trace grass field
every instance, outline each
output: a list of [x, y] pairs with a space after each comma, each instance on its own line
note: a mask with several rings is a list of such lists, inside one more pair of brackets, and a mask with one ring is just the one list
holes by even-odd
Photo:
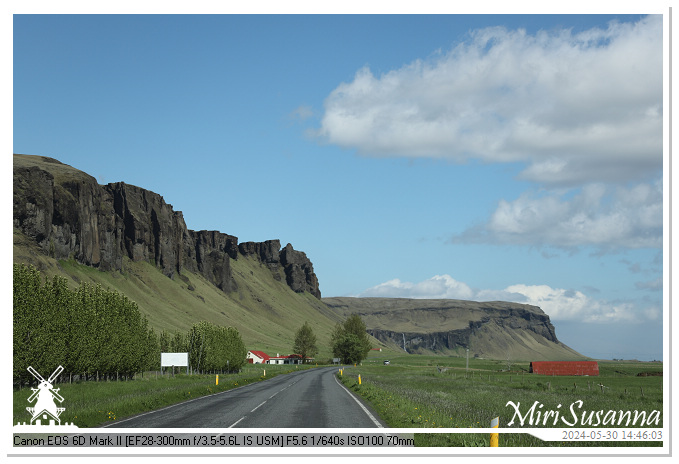
[[[521, 414], [527, 416], [527, 411], [536, 401], [543, 406], [542, 411], [557, 410], [571, 423], [572, 418], [569, 408], [575, 402], [582, 401], [582, 407], [576, 409], [580, 427], [596, 428], [596, 414], [589, 419], [591, 411], [647, 411], [648, 418], [653, 410], [661, 411], [658, 427], [662, 427], [663, 388], [661, 376], [637, 377], [639, 372], [662, 372], [662, 363], [620, 362], [600, 362], [600, 377], [566, 376], [544, 376], [528, 374], [528, 363], [514, 363], [508, 372], [506, 362], [474, 359], [469, 361], [469, 371], [466, 367], [466, 358], [451, 358], [416, 356], [390, 358], [391, 365], [385, 366], [379, 356], [366, 360], [362, 365], [343, 370], [342, 380], [345, 385], [368, 401], [390, 427], [423, 428], [470, 428], [489, 427], [492, 419], [499, 416], [501, 427], [520, 427], [519, 418], [514, 418], [516, 411], [513, 406], [507, 406], [508, 400], [520, 405]], [[415, 446], [488, 446], [489, 438], [488, 434], [415, 434]], [[657, 442], [627, 442], [547, 443], [527, 434], [506, 434], [500, 437], [500, 446], [659, 446]], [[540, 424], [534, 427], [567, 427], [562, 421], [554, 425], [551, 417], [546, 425]], [[599, 427], [604, 427], [602, 413]], [[525, 428], [530, 426], [525, 416]], [[361, 374], [361, 385], [357, 383]], [[587, 411], [584, 419], [581, 413]]]
[[[662, 372], [662, 363], [600, 361], [600, 377], [541, 376], [527, 373], [529, 363], [514, 363], [508, 372], [505, 361], [472, 359], [467, 370], [465, 358], [412, 355], [389, 357], [391, 365], [383, 366], [384, 354], [371, 352], [371, 357], [358, 366], [344, 369], [341, 379], [346, 386], [369, 402], [391, 428], [487, 428], [494, 417], [500, 417], [500, 427], [520, 426], [513, 407], [506, 405], [508, 400], [522, 405], [522, 414], [536, 401], [543, 405], [545, 410], [556, 410], [558, 404], [567, 405], [560, 409], [569, 419], [568, 405], [578, 401], [583, 401], [582, 411], [660, 411], [663, 406], [662, 376], [636, 376], [643, 372]], [[193, 375], [159, 376], [155, 373], [148, 373], [131, 381], [112, 382], [59, 383], [60, 393], [67, 399], [66, 410], [61, 416], [62, 422], [73, 422], [80, 427], [95, 427], [136, 414], [265, 379], [262, 374], [266, 368], [266, 379], [300, 369], [293, 366], [273, 366], [247, 365], [240, 374], [220, 375], [219, 385], [215, 385], [215, 375]], [[510, 447], [567, 446], [660, 446], [659, 442], [575, 442], [553, 443], [544, 442], [528, 434], [505, 434], [500, 436], [500, 446]], [[415, 434], [415, 445], [447, 447], [488, 446], [488, 434]], [[26, 409], [30, 388], [14, 392], [13, 424], [30, 421]], [[662, 414], [658, 426], [663, 427]], [[356, 380], [361, 374], [361, 386]], [[588, 428], [596, 426], [580, 424]], [[602, 391], [600, 384], [607, 386]], [[550, 422], [545, 426], [556, 426]]]
[[[191, 399], [224, 391], [302, 369], [312, 368], [310, 366], [298, 367], [291, 365], [247, 365], [239, 374], [220, 374], [218, 386], [216, 383], [216, 375], [193, 375], [177, 374], [173, 377], [168, 373], [161, 375], [155, 372], [138, 375], [135, 380], [125, 381], [62, 383], [55, 385], [66, 401], [62, 404], [66, 409], [60, 417], [62, 423], [73, 423], [81, 428], [96, 427], [127, 417]], [[30, 415], [25, 408], [31, 405], [27, 400], [32, 393], [31, 389], [14, 390], [13, 401], [13, 425], [30, 421]]]

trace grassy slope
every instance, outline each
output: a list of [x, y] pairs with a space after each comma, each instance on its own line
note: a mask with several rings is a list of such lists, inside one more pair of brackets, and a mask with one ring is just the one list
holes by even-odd
[[330, 333], [339, 319], [320, 301], [308, 293], [298, 294], [289, 289], [282, 275], [278, 281], [270, 270], [254, 259], [241, 257], [237, 260], [232, 261], [232, 270], [239, 289], [227, 295], [199, 275], [184, 271], [182, 276], [170, 280], [148, 262], [136, 262], [126, 259], [122, 271], [102, 272], [90, 267], [78, 264], [74, 261], [57, 261], [41, 254], [20, 232], [14, 231], [14, 262], [33, 263], [47, 276], [59, 275], [67, 278], [70, 286], [76, 288], [80, 282], [95, 283], [122, 293], [135, 302], [156, 330], [185, 331], [195, 322], [206, 320], [219, 325], [237, 327], [248, 349], [265, 351], [269, 354], [291, 354], [295, 332], [305, 321], [309, 322], [318, 338], [318, 360], [332, 358], [330, 347]]

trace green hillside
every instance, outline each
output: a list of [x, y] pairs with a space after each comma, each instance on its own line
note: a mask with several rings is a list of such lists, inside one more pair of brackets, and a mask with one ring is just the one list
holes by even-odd
[[237, 327], [248, 350], [261, 350], [273, 355], [291, 353], [295, 333], [304, 322], [308, 320], [318, 338], [319, 353], [315, 357], [320, 360], [331, 358], [330, 334], [336, 323], [340, 321], [340, 316], [335, 315], [319, 300], [308, 293], [295, 293], [286, 285], [284, 276], [276, 276], [265, 266], [255, 259], [241, 256], [232, 262], [233, 275], [239, 288], [227, 295], [200, 275], [185, 271], [171, 279], [163, 275], [151, 262], [124, 260], [122, 271], [103, 272], [91, 267], [79, 264], [72, 260], [58, 261], [44, 255], [21, 232], [14, 230], [14, 263], [34, 264], [47, 277], [58, 275], [67, 278], [70, 286], [76, 288], [80, 282], [93, 282], [119, 292], [136, 302], [140, 310], [156, 330], [185, 331], [194, 323], [203, 320], [219, 325]]

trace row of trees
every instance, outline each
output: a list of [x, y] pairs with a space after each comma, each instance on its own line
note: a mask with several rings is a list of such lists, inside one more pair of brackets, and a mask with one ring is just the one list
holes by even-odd
[[186, 336], [187, 345], [186, 347], [189, 354], [189, 362], [191, 366], [199, 371], [221, 371], [236, 372], [240, 370], [246, 361], [247, 351], [239, 333], [235, 328], [218, 326], [203, 321], [191, 327]]
[[247, 351], [238, 330], [232, 327], [217, 326], [205, 320], [195, 324], [185, 333], [177, 332], [171, 335], [163, 329], [159, 336], [159, 344], [160, 352], [180, 353], [189, 352], [189, 364], [194, 372], [238, 372], [246, 362]]
[[15, 383], [23, 384], [34, 380], [26, 368], [31, 365], [46, 379], [58, 365], [63, 365], [65, 373], [73, 373], [85, 378], [96, 377], [129, 377], [135, 373], [149, 368], [155, 363], [158, 350], [157, 336], [139, 311], [136, 304], [124, 296], [96, 285], [83, 283], [76, 291], [68, 289], [66, 278], [43, 279], [36, 267], [14, 264], [13, 284], [13, 375]]
[[204, 321], [193, 325], [185, 334], [177, 333], [172, 336], [164, 331], [157, 335], [140, 312], [135, 302], [120, 294], [97, 285], [82, 283], [77, 290], [69, 289], [65, 278], [44, 279], [35, 267], [15, 263], [13, 282], [13, 383], [20, 385], [35, 381], [27, 369], [31, 365], [46, 379], [59, 364], [64, 367], [64, 375], [75, 375], [80, 379], [131, 378], [135, 373], [160, 368], [160, 352], [189, 352], [189, 361], [194, 371], [239, 371], [246, 361], [245, 346], [236, 328], [218, 326]]

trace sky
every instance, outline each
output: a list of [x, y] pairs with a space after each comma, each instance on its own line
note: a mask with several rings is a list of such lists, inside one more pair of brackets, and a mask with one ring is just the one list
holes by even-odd
[[359, 296], [501, 300], [538, 305], [549, 315], [559, 340], [585, 355], [605, 359], [663, 360], [663, 319], [666, 323], [667, 239], [667, 113], [663, 47], [664, 10], [651, 2], [644, 14], [560, 14], [194, 15], [15, 15], [13, 19], [13, 152], [52, 157], [94, 176], [100, 184], [121, 181], [155, 191], [183, 215], [189, 230], [216, 230], [239, 237], [239, 242], [278, 239], [306, 253], [313, 263], [323, 296]]

